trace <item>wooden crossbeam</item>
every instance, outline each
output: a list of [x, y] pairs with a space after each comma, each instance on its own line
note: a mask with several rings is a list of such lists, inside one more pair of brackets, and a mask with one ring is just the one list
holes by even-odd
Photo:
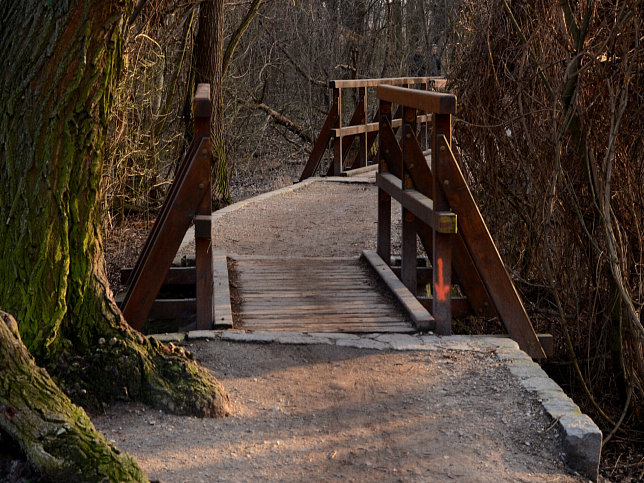
[[151, 307], [165, 278], [174, 257], [204, 195], [211, 192], [205, 188], [210, 186], [210, 158], [209, 139], [201, 139], [191, 158], [186, 159], [186, 169], [182, 170], [181, 178], [175, 181], [177, 189], [172, 190], [166, 201], [168, 208], [162, 211], [157, 220], [144, 249], [135, 267], [123, 305], [123, 314], [130, 325], [138, 330], [143, 328]]
[[323, 156], [331, 139], [331, 130], [338, 122], [339, 108], [338, 110], [339, 100], [339, 92], [334, 89], [334, 96], [333, 103], [315, 143], [306, 165], [300, 177], [299, 181], [302, 181], [310, 177], [315, 173], [319, 166]]
[[404, 308], [413, 322], [417, 329], [424, 331], [434, 330], [435, 326], [435, 321], [431, 314], [418, 301], [414, 295], [401, 282], [391, 270], [388, 264], [383, 261], [377, 253], [369, 251], [363, 251], [362, 255], [372, 268], [380, 277]]
[[541, 346], [523, 305], [473, 197], [446, 138], [441, 136], [439, 140], [439, 148], [444, 155], [441, 159], [441, 182], [451, 207], [459, 214], [459, 225], [470, 254], [483, 282], [486, 286], [502, 321], [512, 338], [530, 355], [535, 358], [545, 358], [546, 354]]
[[401, 180], [389, 173], [378, 173], [376, 181], [377, 186], [399, 202], [403, 207], [409, 211], [426, 224], [441, 233], [450, 234], [455, 234], [457, 231], [457, 215], [450, 211], [435, 212], [433, 208], [433, 200], [414, 189], [403, 190]]
[[[452, 262], [456, 280], [468, 296], [468, 301], [471, 305], [473, 312], [480, 315], [495, 316], [496, 312], [491, 299], [481, 279], [462, 238], [462, 234], [457, 232], [454, 238]], [[433, 193], [433, 176], [419, 143], [417, 142], [412, 144], [409, 174], [415, 187], [422, 193]], [[385, 122], [380, 134], [384, 148], [381, 148], [381, 156], [390, 168], [390, 172], [402, 172], [402, 152], [392, 128]], [[433, 255], [433, 242], [431, 230], [427, 225], [419, 223], [417, 229], [418, 235], [429, 257]]]

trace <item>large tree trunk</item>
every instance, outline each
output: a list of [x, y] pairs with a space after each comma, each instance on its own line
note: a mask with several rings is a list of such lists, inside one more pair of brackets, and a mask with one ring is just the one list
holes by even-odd
[[220, 207], [230, 204], [232, 200], [230, 195], [228, 171], [225, 148], [223, 117], [223, 65], [224, 43], [224, 0], [204, 0], [200, 6], [199, 23], [199, 29], [196, 44], [196, 59], [195, 66], [197, 83], [209, 83], [211, 87], [212, 110], [211, 115], [211, 146], [215, 162], [214, 174], [215, 206]]
[[128, 327], [114, 301], [105, 274], [101, 237], [99, 197], [107, 114], [111, 105], [112, 93], [121, 71], [123, 16], [131, 2], [96, 0], [57, 2], [0, 0], [0, 16], [7, 27], [0, 34], [0, 56], [5, 63], [0, 74], [0, 241], [0, 308], [16, 315], [22, 340], [40, 365], [44, 365], [73, 400], [87, 404], [134, 397], [155, 406], [183, 414], [219, 415], [227, 413], [228, 399], [219, 383], [189, 360], [182, 350], [151, 342]]

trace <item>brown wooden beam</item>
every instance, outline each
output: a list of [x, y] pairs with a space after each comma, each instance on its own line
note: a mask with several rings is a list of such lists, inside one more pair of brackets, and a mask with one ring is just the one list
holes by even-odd
[[324, 154], [331, 139], [331, 129], [337, 125], [339, 109], [338, 111], [339, 94], [339, 90], [334, 90], [334, 94], [333, 103], [321, 130], [317, 138], [312, 151], [301, 175], [299, 181], [302, 181], [312, 176], [318, 168]]
[[364, 79], [330, 80], [329, 87], [334, 88], [349, 88], [372, 87], [376, 87], [380, 85], [394, 85], [398, 86], [409, 85], [429, 84], [438, 87], [443, 87], [445, 82], [445, 77], [431, 76], [429, 77], [400, 77], [396, 78]]
[[197, 303], [197, 298], [188, 298], [186, 299], [158, 299], [153, 302], [149, 314], [149, 318], [154, 319], [186, 319], [196, 315]]
[[438, 93], [413, 89], [409, 89], [388, 85], [378, 85], [378, 97], [393, 103], [410, 107], [423, 111], [438, 114], [456, 114], [456, 96], [450, 94]]
[[371, 267], [380, 277], [392, 293], [405, 309], [414, 324], [419, 330], [424, 331], [433, 330], [435, 327], [435, 321], [433, 317], [420, 303], [416, 298], [395, 275], [387, 264], [381, 259], [377, 253], [363, 250], [362, 255]]
[[441, 156], [440, 182], [452, 208], [459, 214], [459, 226], [468, 250], [488, 292], [492, 298], [502, 321], [512, 338], [533, 358], [546, 358], [546, 355], [534, 331], [529, 318], [486, 225], [455, 158], [447, 139], [441, 135], [438, 139], [439, 148], [445, 156]]

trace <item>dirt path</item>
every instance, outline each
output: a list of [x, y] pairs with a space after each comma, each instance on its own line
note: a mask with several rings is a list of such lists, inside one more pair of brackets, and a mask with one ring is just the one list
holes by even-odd
[[[561, 437], [534, 395], [525, 391], [491, 352], [444, 351], [434, 352], [373, 351], [326, 345], [247, 344], [219, 341], [190, 341], [186, 345], [223, 383], [235, 403], [234, 414], [222, 420], [206, 420], [172, 416], [137, 405], [119, 405], [93, 418], [97, 428], [120, 447], [134, 456], [151, 478], [166, 482], [251, 481], [578, 481], [563, 468]], [[298, 191], [273, 196], [216, 218], [213, 244], [220, 250], [240, 254], [309, 256], [357, 256], [362, 249], [375, 249], [376, 213], [376, 189], [372, 184], [314, 183]]]
[[493, 355], [468, 352], [382, 352], [323, 345], [298, 346], [243, 344], [218, 341], [201, 341], [187, 344], [201, 362], [221, 380], [235, 403], [234, 415], [217, 421], [171, 416], [136, 404], [113, 407], [104, 415], [92, 418], [98, 428], [120, 448], [133, 454], [150, 477], [166, 482], [249, 481], [526, 481], [578, 481], [567, 475], [560, 458], [560, 438], [534, 397], [523, 390]]

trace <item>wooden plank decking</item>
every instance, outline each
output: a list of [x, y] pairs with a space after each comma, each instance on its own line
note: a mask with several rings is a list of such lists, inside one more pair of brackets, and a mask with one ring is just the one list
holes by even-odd
[[231, 275], [237, 288], [233, 303], [233, 310], [236, 327], [254, 330], [273, 331], [342, 332], [382, 332], [409, 333], [415, 330], [390, 294], [378, 283], [369, 267], [357, 258], [291, 258], [229, 255], [232, 261]]

